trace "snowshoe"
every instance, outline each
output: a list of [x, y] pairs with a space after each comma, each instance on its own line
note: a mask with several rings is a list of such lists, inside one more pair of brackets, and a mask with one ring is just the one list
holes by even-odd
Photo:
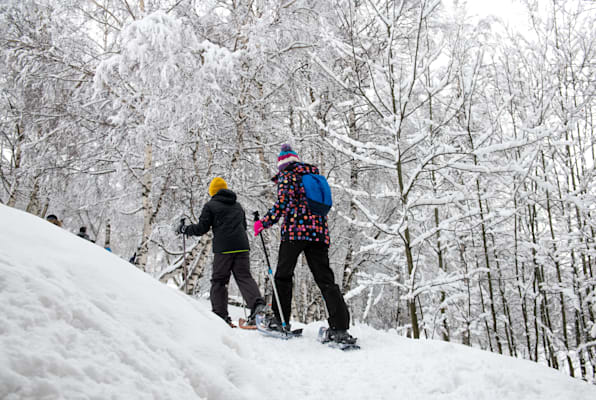
[[248, 320], [243, 318], [239, 318], [238, 325], [239, 328], [249, 330], [255, 330], [257, 329], [256, 322], [253, 318], [253, 320]]
[[320, 327], [318, 335], [318, 341], [324, 344], [326, 344], [330, 347], [339, 349], [345, 351], [352, 350], [356, 350], [360, 349], [360, 346], [356, 344], [357, 338], [352, 337], [346, 330], [339, 330], [329, 329], [324, 327]]

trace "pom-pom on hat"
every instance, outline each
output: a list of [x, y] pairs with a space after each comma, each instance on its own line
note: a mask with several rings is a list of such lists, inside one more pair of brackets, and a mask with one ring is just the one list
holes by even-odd
[[278, 163], [277, 163], [279, 171], [283, 170], [291, 163], [300, 161], [299, 157], [295, 151], [291, 147], [289, 144], [283, 144], [281, 147], [281, 151], [278, 157]]
[[211, 182], [209, 186], [209, 194], [210, 196], [214, 196], [218, 192], [223, 189], [228, 189], [227, 184], [225, 180], [223, 178], [219, 177], [215, 177]]

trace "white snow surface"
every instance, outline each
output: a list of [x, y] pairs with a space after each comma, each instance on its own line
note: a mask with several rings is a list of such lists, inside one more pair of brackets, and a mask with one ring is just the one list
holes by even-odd
[[[263, 336], [257, 332], [230, 328], [211, 312], [207, 301], [193, 299], [159, 282], [113, 254], [35, 216], [0, 205], [0, 399], [274, 399], [537, 399], [596, 399], [596, 387], [544, 366], [455, 344], [429, 340], [414, 340], [362, 325], [350, 329], [362, 347], [360, 351], [344, 352], [321, 345], [316, 340], [316, 333], [324, 321], [304, 326], [304, 337], [285, 341]], [[233, 309], [234, 317], [241, 316], [242, 310]]]

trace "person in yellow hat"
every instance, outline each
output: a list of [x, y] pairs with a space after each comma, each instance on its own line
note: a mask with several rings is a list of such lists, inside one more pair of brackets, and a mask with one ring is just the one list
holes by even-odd
[[244, 210], [237, 200], [236, 194], [228, 188], [226, 181], [220, 177], [215, 177], [209, 185], [209, 193], [211, 198], [204, 206], [197, 224], [186, 225], [182, 224], [177, 228], [176, 233], [191, 236], [200, 236], [212, 230], [213, 234], [213, 250], [214, 254], [213, 269], [211, 281], [210, 298], [212, 306], [212, 311], [226, 321], [230, 326], [234, 327], [228, 312], [228, 292], [227, 287], [232, 273], [246, 303], [251, 309], [251, 315], [247, 323], [253, 324], [257, 314], [265, 312], [265, 302], [250, 272], [249, 243], [247, 233], [247, 224]]
[[221, 190], [224, 189], [228, 189], [226, 181], [223, 178], [219, 177], [215, 177], [211, 182], [209, 186], [209, 195], [213, 197], [214, 196]]
[[46, 220], [51, 223], [57, 226], [62, 227], [62, 222], [58, 219], [56, 215], [52, 214], [46, 217]]

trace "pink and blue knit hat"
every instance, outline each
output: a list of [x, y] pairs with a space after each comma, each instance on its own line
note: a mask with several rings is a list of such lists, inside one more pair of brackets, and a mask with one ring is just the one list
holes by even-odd
[[283, 170], [291, 163], [300, 161], [299, 157], [295, 151], [291, 147], [289, 144], [283, 144], [281, 147], [281, 151], [278, 157], [278, 163], [277, 163], [279, 171]]

